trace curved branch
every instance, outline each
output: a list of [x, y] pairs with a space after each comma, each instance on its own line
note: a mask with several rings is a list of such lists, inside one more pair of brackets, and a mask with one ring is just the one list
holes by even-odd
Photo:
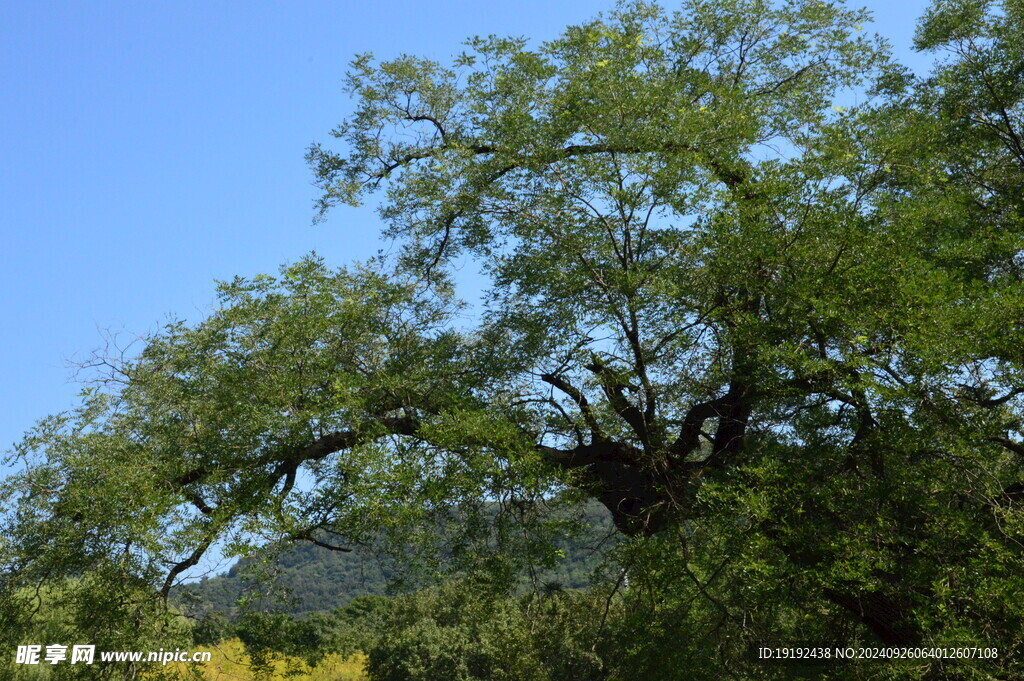
[[580, 410], [582, 416], [591, 430], [594, 440], [606, 440], [589, 403], [586, 397], [582, 392], [559, 375], [555, 374], [546, 373], [541, 375], [541, 380], [556, 388], [567, 395], [576, 403]]

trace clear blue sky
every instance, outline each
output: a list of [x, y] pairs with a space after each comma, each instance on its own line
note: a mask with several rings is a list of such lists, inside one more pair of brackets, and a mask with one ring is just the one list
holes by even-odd
[[[228, 0], [213, 2], [0, 0], [0, 339], [0, 451], [8, 448], [37, 418], [73, 406], [79, 386], [69, 382], [68, 361], [102, 345], [102, 329], [138, 336], [159, 328], [168, 313], [198, 320], [213, 301], [213, 280], [272, 271], [314, 249], [338, 265], [375, 253], [379, 225], [372, 209], [337, 209], [326, 223], [312, 227], [314, 188], [302, 154], [311, 141], [323, 141], [350, 108], [339, 86], [348, 62], [355, 53], [371, 51], [381, 58], [411, 53], [447, 60], [468, 36], [494, 33], [552, 39], [564, 25], [584, 20], [612, 3], [580, 0], [291, 1]], [[919, 68], [929, 61], [908, 53], [914, 23], [926, 6], [924, 0], [870, 0], [876, 31], [891, 39], [899, 56]]]

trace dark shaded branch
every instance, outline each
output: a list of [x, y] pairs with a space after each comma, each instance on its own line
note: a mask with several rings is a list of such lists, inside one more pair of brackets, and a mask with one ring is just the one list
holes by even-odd
[[208, 505], [204, 499], [197, 493], [191, 490], [183, 489], [179, 489], [180, 493], [198, 509], [203, 515], [212, 515], [216, 509]]
[[[284, 485], [280, 497], [283, 499], [293, 487], [298, 469], [302, 465], [307, 462], [320, 460], [336, 452], [371, 441], [384, 434], [395, 435], [414, 435], [419, 426], [418, 420], [407, 417], [380, 417], [374, 422], [375, 426], [383, 427], [383, 433], [373, 427], [363, 430], [339, 431], [325, 435], [302, 447], [288, 454], [273, 454], [263, 459], [268, 464], [276, 458], [278, 462], [266, 479], [266, 486], [269, 491], [284, 477]], [[182, 495], [205, 515], [211, 515], [216, 509], [208, 504], [195, 490], [189, 489], [190, 485], [204, 481], [219, 469], [208, 467], [199, 467], [191, 470], [169, 481], [170, 487]]]
[[1012, 389], [1002, 396], [988, 399], [982, 397], [981, 390], [972, 386], [962, 385], [962, 387], [975, 394], [967, 399], [982, 407], [991, 408], [1001, 406], [1015, 397], [1024, 393], [1024, 388], [1020, 387]]
[[[452, 211], [442, 219], [443, 233], [441, 242], [433, 259], [425, 268], [425, 276], [428, 280], [431, 273], [443, 257], [451, 236], [451, 232], [456, 220], [465, 214], [465, 210], [460, 209]], [[495, 170], [485, 177], [475, 189], [480, 192], [517, 167], [515, 164], [509, 164]], [[472, 149], [477, 153], [491, 153], [481, 147]]]
[[707, 466], [720, 467], [731, 455], [744, 449], [746, 429], [751, 411], [750, 400], [745, 399], [748, 389], [740, 383], [736, 382], [729, 388], [734, 397], [725, 409], [721, 410], [718, 422], [718, 426], [712, 441], [712, 455], [703, 463]]
[[709, 419], [719, 417], [723, 411], [727, 410], [731, 399], [728, 394], [719, 398], [694, 405], [690, 408], [685, 417], [678, 437], [669, 447], [669, 453], [671, 457], [680, 461], [698, 448], [704, 423]]
[[1020, 456], [1024, 457], [1024, 444], [1016, 442], [1007, 437], [1002, 436], [986, 437], [986, 441], [992, 442], [998, 444]]
[[625, 420], [643, 444], [646, 449], [650, 447], [650, 438], [647, 421], [640, 409], [629, 401], [624, 394], [624, 390], [627, 386], [618, 378], [615, 371], [601, 362], [595, 357], [590, 364], [585, 365], [585, 368], [599, 376], [602, 388], [616, 413]]
[[629, 154], [692, 154], [702, 156], [719, 181], [731, 188], [736, 188], [749, 179], [749, 170], [741, 160], [731, 165], [691, 145], [672, 141], [664, 141], [648, 146], [601, 143], [568, 145], [539, 156], [521, 155], [491, 144], [443, 144], [437, 147], [421, 149], [407, 153], [384, 164], [380, 170], [370, 175], [370, 181], [375, 187], [397, 169], [417, 161], [435, 157], [448, 151], [470, 152], [477, 155], [500, 155], [507, 158], [517, 158], [501, 174], [522, 165], [541, 163], [553, 163], [574, 157], [608, 153]]
[[164, 584], [159, 592], [160, 596], [166, 601], [167, 598], [177, 576], [183, 572], [198, 564], [204, 554], [211, 544], [214, 536], [217, 532], [210, 532], [195, 550], [190, 554], [188, 558], [173, 565], [166, 578]]
[[704, 424], [708, 419], [719, 418], [719, 426], [712, 440], [712, 457], [733, 451], [740, 445], [754, 396], [752, 391], [742, 383], [734, 380], [725, 394], [718, 398], [693, 405], [685, 415], [678, 438], [668, 447], [669, 457], [678, 462], [682, 461], [699, 447]]
[[559, 375], [555, 374], [546, 373], [541, 375], [541, 380], [556, 388], [568, 396], [576, 403], [580, 410], [582, 416], [588, 425], [595, 440], [604, 440], [605, 438], [598, 423], [587, 398], [582, 392]]
[[921, 636], [910, 617], [910, 604], [876, 591], [856, 591], [846, 592], [830, 587], [824, 587], [823, 594], [826, 598], [853, 615], [871, 631], [884, 644], [894, 646], [912, 646], [920, 644]]
[[642, 457], [641, 451], [629, 445], [605, 440], [601, 440], [569, 449], [560, 449], [543, 445], [538, 445], [534, 448], [552, 462], [564, 468], [576, 468], [590, 465], [600, 462], [615, 462], [635, 465], [641, 461]]
[[409, 120], [416, 122], [427, 121], [433, 124], [433, 125], [438, 132], [443, 142], [447, 143], [447, 135], [445, 129], [438, 119], [433, 116], [424, 114], [419, 114], [421, 115], [410, 116]]
[[317, 539], [311, 535], [313, 534], [307, 531], [291, 536], [292, 541], [307, 541], [315, 545], [328, 550], [336, 552], [352, 552], [351, 548], [342, 547], [330, 544]]
[[630, 306], [629, 315], [631, 324], [625, 330], [634, 358], [636, 373], [642, 384], [644, 392], [645, 409], [643, 413], [643, 420], [648, 433], [654, 423], [657, 411], [657, 399], [647, 371], [647, 365], [642, 345], [640, 341], [639, 324], [635, 310]]

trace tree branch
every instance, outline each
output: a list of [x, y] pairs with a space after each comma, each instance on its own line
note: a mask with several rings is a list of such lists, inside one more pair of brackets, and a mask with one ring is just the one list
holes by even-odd
[[556, 388], [567, 395], [576, 403], [580, 410], [582, 416], [590, 428], [592, 436], [595, 440], [605, 440], [605, 437], [586, 397], [582, 392], [559, 375], [549, 373], [541, 374], [541, 380]]

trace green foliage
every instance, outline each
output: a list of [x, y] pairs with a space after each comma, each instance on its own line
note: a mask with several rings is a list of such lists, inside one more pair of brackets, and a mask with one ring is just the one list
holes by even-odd
[[471, 581], [449, 583], [435, 590], [421, 592], [397, 599], [381, 635], [369, 650], [368, 671], [374, 681], [424, 681], [441, 678], [457, 681], [537, 681], [569, 678], [584, 681], [600, 678], [601, 661], [591, 648], [599, 620], [596, 599], [582, 592], [556, 591], [544, 596], [509, 598], [499, 588]]
[[234, 634], [240, 640], [249, 659], [249, 666], [255, 676], [270, 678], [284, 670], [287, 675], [302, 674], [305, 668], [318, 669], [332, 665], [337, 658], [350, 659], [375, 646], [392, 608], [392, 600], [379, 596], [361, 596], [354, 599], [346, 606], [333, 611], [308, 613], [300, 619], [283, 612], [244, 612], [233, 626], [225, 627], [224, 641]]
[[226, 616], [219, 612], [212, 610], [199, 617], [192, 628], [192, 640], [198, 646], [212, 646], [231, 637], [233, 633], [231, 625]]
[[[15, 665], [15, 646], [20, 645], [41, 645], [44, 653], [49, 645], [66, 645], [69, 653], [74, 645], [87, 644], [96, 646], [96, 651], [187, 649], [190, 641], [190, 628], [186, 620], [173, 610], [169, 611], [153, 601], [151, 592], [138, 588], [128, 588], [99, 573], [50, 583], [37, 589], [21, 589], [8, 596], [7, 604], [0, 614], [0, 639], [9, 650], [0, 659], [0, 675], [15, 681], [72, 681], [96, 678], [99, 673], [96, 666], [66, 663], [33, 665]], [[134, 679], [147, 665], [138, 663], [126, 663], [102, 672], [108, 679]], [[151, 669], [148, 679], [192, 678], [188, 676], [170, 676], [167, 669]]]
[[[253, 661], [254, 667], [267, 667], [274, 653], [278, 653], [303, 659], [310, 665], [314, 665], [328, 652], [340, 652], [337, 640], [336, 621], [331, 617], [315, 613], [304, 619], [296, 620], [285, 614], [245, 613], [236, 626], [236, 632]], [[348, 655], [355, 651], [344, 651]]]
[[[359, 56], [348, 75], [356, 112], [335, 131], [342, 148], [311, 147], [308, 155], [322, 190], [320, 209], [373, 197], [401, 253], [360, 268], [332, 270], [313, 256], [270, 276], [222, 284], [220, 308], [196, 326], [172, 323], [133, 359], [102, 360], [99, 381], [75, 412], [44, 420], [12, 454], [22, 471], [0, 487], [0, 618], [18, 637], [26, 630], [25, 590], [77, 578], [107, 590], [74, 589], [68, 613], [100, 640], [121, 640], [125, 621], [149, 637], [163, 620], [155, 603], [217, 542], [238, 555], [268, 544], [265, 568], [290, 541], [379, 548], [401, 562], [407, 586], [459, 575], [463, 581], [403, 599], [371, 653], [370, 670], [380, 678], [678, 678], [682, 668], [754, 678], [813, 673], [751, 663], [743, 650], [760, 642], [872, 642], [895, 646], [993, 646], [998, 660], [856, 663], [822, 671], [830, 678], [1013, 678], [1021, 674], [1024, 463], [1024, 115], [1020, 1], [938, 1], [919, 26], [918, 46], [947, 55], [927, 78], [916, 78], [887, 57], [883, 43], [863, 32], [866, 13], [821, 0], [692, 0], [675, 13], [646, 2], [628, 2], [537, 47], [522, 39], [478, 38], [449, 66], [410, 56], [385, 62]], [[590, 593], [509, 598], [520, 574], [553, 568], [573, 510], [589, 497], [604, 505], [627, 541], [615, 551], [622, 570], [596, 580]], [[246, 634], [254, 646], [265, 633], [295, 653], [322, 634], [315, 621], [254, 614]], [[470, 320], [453, 290], [452, 271], [466, 262], [486, 281], [483, 310]], [[871, 98], [851, 106], [851, 93], [867, 88]]]

